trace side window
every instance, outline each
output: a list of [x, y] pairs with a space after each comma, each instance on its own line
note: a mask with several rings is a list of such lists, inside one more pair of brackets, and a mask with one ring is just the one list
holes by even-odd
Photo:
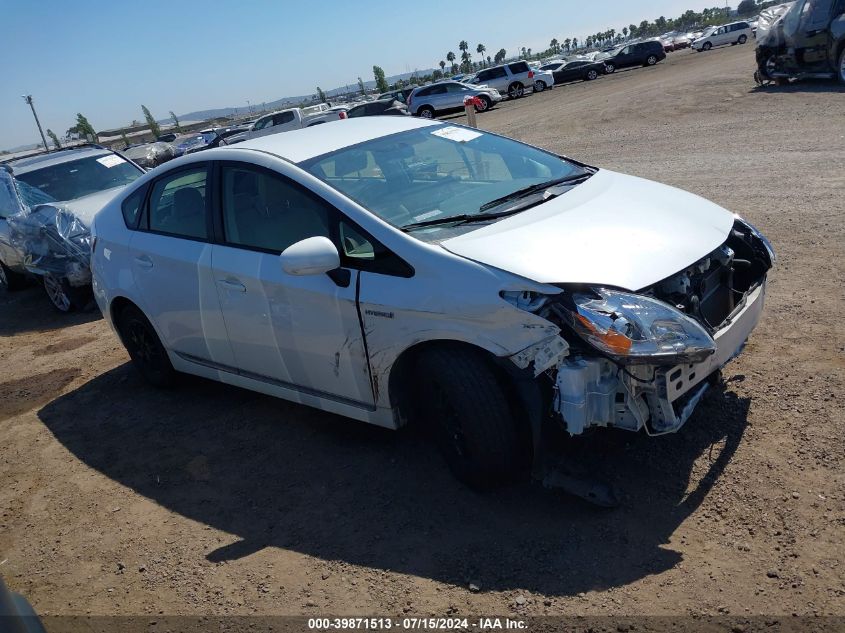
[[624, 47], [619, 53], [619, 55], [626, 55], [630, 53], [631, 51], [631, 47], [629, 46]]
[[329, 224], [332, 208], [282, 176], [246, 165], [235, 163], [224, 163], [222, 170], [223, 193], [222, 197], [224, 232], [226, 243], [279, 253], [291, 245], [308, 237], [321, 236], [330, 237]]
[[[815, 30], [822, 29], [826, 27], [833, 3], [833, 0], [813, 0], [812, 5], [810, 8], [810, 13], [806, 22], [806, 30]], [[805, 5], [805, 11], [808, 9]]]
[[260, 130], [265, 128], [272, 124], [273, 119], [272, 115], [257, 121], [254, 127], [254, 130]]
[[206, 215], [206, 165], [179, 171], [159, 179], [153, 184], [149, 201], [148, 224], [149, 230], [184, 237], [204, 240], [208, 238]]
[[420, 90], [413, 96], [420, 97], [424, 97], [429, 95], [431, 91], [431, 88], [427, 88]]
[[528, 72], [529, 68], [527, 62], [519, 62], [508, 65], [509, 70], [514, 74], [525, 73], [523, 72]]
[[476, 80], [479, 82], [484, 81], [492, 77], [492, 71], [486, 70], [479, 72], [476, 77]]
[[274, 126], [283, 124], [288, 123], [294, 120], [294, 114], [292, 111], [288, 111], [277, 114], [273, 116], [273, 124]]
[[130, 229], [137, 229], [139, 219], [147, 190], [147, 186], [143, 186], [126, 198], [122, 204], [122, 212], [126, 226]]
[[491, 69], [489, 77], [491, 79], [502, 78], [508, 76], [504, 67], [499, 67], [497, 68]]
[[350, 268], [402, 277], [412, 277], [414, 273], [413, 268], [400, 258], [369, 235], [359, 227], [345, 217], [341, 217], [338, 228], [340, 243], [341, 266]]
[[432, 87], [427, 94], [432, 95], [444, 94], [448, 91], [446, 85], [440, 85]]

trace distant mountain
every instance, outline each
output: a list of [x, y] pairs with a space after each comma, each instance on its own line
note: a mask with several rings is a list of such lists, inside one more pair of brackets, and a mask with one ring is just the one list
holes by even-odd
[[[246, 106], [229, 107], [217, 108], [189, 112], [178, 115], [179, 120], [199, 121], [230, 116], [235, 112], [242, 115], [246, 113]], [[269, 111], [292, 107], [304, 101], [310, 101], [315, 93], [304, 95], [283, 97], [274, 101], [263, 103], [252, 103], [252, 110], [264, 108]], [[404, 81], [416, 75], [423, 76], [431, 74], [435, 69], [424, 69], [392, 76], [385, 78], [390, 85], [401, 79]], [[347, 86], [343, 86], [324, 91], [328, 98], [351, 92], [357, 92], [357, 81]], [[369, 90], [375, 88], [375, 81], [364, 81], [365, 87]], [[161, 119], [158, 123], [170, 123], [170, 117]]]

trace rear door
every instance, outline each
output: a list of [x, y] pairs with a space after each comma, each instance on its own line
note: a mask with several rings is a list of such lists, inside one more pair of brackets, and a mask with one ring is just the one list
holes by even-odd
[[211, 268], [211, 253], [209, 211], [208, 163], [199, 163], [169, 172], [151, 184], [137, 230], [132, 232], [129, 245], [133, 278], [143, 300], [142, 310], [155, 325], [166, 346], [185, 359], [193, 362], [231, 364], [232, 356], [223, 322]]
[[431, 105], [436, 110], [449, 109], [448, 101], [449, 97], [447, 93], [447, 84], [439, 84], [431, 87], [428, 92], [425, 102]]
[[812, 70], [828, 70], [828, 63], [827, 50], [830, 39], [830, 31], [829, 26], [835, 2], [831, 0], [807, 0], [802, 10], [798, 33], [795, 38], [795, 54], [798, 62]]
[[307, 237], [325, 236], [339, 243], [339, 212], [323, 200], [292, 180], [274, 171], [248, 163], [224, 162], [219, 164], [220, 202], [217, 218], [218, 243], [212, 247], [213, 276], [238, 373], [248, 378], [369, 409], [375, 406], [368, 362], [356, 301], [358, 275], [349, 273], [345, 284], [334, 280], [328, 274], [300, 276], [289, 275], [281, 267], [279, 255], [285, 248]]

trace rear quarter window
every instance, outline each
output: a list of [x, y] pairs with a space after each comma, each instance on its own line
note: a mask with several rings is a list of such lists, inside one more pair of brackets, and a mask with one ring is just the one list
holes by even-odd
[[519, 62], [508, 65], [509, 70], [513, 73], [516, 74], [528, 72], [529, 68], [527, 62]]
[[125, 199], [121, 206], [124, 221], [127, 227], [133, 230], [137, 228], [147, 190], [147, 186], [142, 186]]

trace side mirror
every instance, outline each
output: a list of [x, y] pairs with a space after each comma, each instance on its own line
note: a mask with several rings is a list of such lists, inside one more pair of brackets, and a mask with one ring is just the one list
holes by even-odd
[[286, 273], [299, 276], [324, 274], [340, 267], [340, 258], [337, 248], [328, 238], [321, 236], [315, 236], [296, 242], [284, 250], [279, 256], [282, 268]]

